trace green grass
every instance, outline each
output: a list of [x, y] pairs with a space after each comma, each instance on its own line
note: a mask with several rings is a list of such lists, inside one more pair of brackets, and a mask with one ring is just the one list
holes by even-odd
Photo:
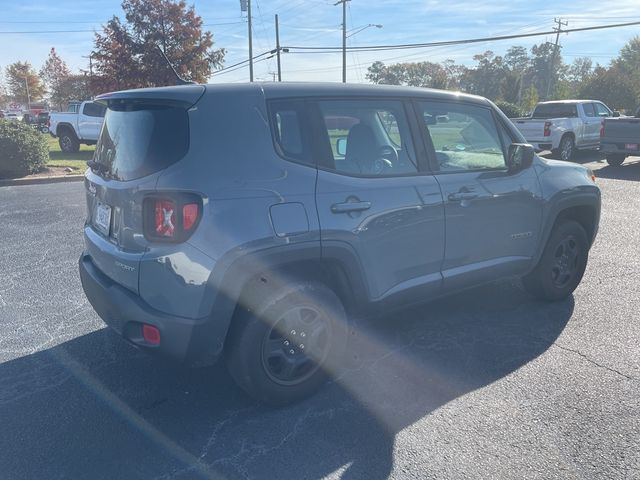
[[81, 173], [85, 171], [87, 167], [86, 162], [92, 159], [95, 150], [95, 146], [80, 145], [80, 151], [76, 153], [65, 153], [61, 151], [58, 143], [58, 139], [48, 136], [47, 140], [49, 148], [49, 161], [47, 162], [47, 166], [54, 167], [70, 167], [74, 169], [73, 174]]

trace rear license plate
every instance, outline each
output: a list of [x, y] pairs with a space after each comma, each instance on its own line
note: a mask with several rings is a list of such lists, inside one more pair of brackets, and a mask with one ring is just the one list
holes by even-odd
[[625, 149], [628, 150], [638, 150], [639, 148], [639, 144], [625, 144]]
[[94, 220], [95, 225], [104, 235], [108, 236], [109, 234], [111, 219], [111, 207], [104, 204], [98, 203], [96, 206], [96, 210]]

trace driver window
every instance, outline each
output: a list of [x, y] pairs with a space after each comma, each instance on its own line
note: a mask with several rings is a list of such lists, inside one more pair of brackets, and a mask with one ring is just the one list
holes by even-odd
[[337, 172], [356, 175], [391, 176], [415, 173], [418, 171], [416, 158], [411, 139], [409, 127], [403, 104], [395, 101], [354, 100], [344, 101], [322, 101], [318, 102], [323, 122], [331, 148], [325, 150], [333, 156], [327, 164]]
[[430, 136], [433, 143], [440, 171], [455, 171], [493, 169], [501, 169], [506, 168], [505, 154], [497, 127], [492, 114], [490, 110], [479, 106], [463, 104], [452, 104], [433, 102], [422, 102], [420, 105], [425, 128]]

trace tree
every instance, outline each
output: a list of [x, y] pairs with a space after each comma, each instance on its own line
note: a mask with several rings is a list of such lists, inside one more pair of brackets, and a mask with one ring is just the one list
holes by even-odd
[[558, 53], [554, 60], [554, 45], [549, 43], [541, 43], [543, 44], [531, 46], [531, 62], [529, 72], [529, 77], [530, 81], [536, 88], [538, 92], [546, 98], [549, 80], [552, 86], [564, 78], [567, 68], [561, 56], [561, 46], [558, 47]]
[[610, 68], [599, 67], [595, 69], [593, 77], [580, 88], [579, 95], [580, 97], [589, 99], [600, 100], [613, 109], [623, 109], [629, 112], [633, 112], [637, 105], [638, 99], [633, 80], [632, 78], [620, 71], [619, 67], [614, 65]]
[[124, 23], [115, 15], [103, 28], [103, 32], [96, 34], [93, 55], [96, 71], [100, 80], [98, 84], [102, 90], [112, 90], [153, 86], [174, 85], [176, 81], [171, 71], [156, 48], [160, 47], [180, 75], [187, 80], [203, 83], [211, 76], [213, 69], [221, 66], [225, 53], [224, 49], [212, 49], [214, 43], [211, 31], [202, 32], [202, 18], [196, 14], [193, 6], [187, 7], [184, 0], [123, 0], [122, 7], [126, 17]]
[[527, 89], [523, 91], [522, 98], [521, 106], [524, 111], [528, 112], [532, 112], [539, 100], [539, 95], [537, 90], [535, 86], [531, 84]]
[[619, 57], [613, 61], [613, 66], [622, 74], [629, 77], [630, 82], [632, 83], [636, 93], [636, 96], [640, 97], [640, 37], [636, 36], [631, 40], [621, 49]]
[[381, 62], [375, 62], [369, 68], [365, 77], [374, 83], [382, 84], [401, 85], [443, 89], [448, 88], [448, 79], [447, 70], [441, 65], [436, 63], [428, 62], [402, 63], [386, 66]]
[[501, 91], [501, 87], [504, 77], [503, 57], [497, 56], [490, 50], [480, 54], [474, 55], [473, 59], [477, 62], [476, 68], [468, 69], [462, 83], [463, 89], [468, 92], [494, 99], [498, 98]]
[[48, 90], [51, 103], [61, 109], [70, 99], [68, 95], [64, 92], [63, 86], [70, 76], [71, 72], [65, 63], [56, 52], [55, 48], [51, 48], [49, 55], [44, 65], [40, 71], [40, 76]]
[[[28, 101], [34, 102], [41, 100], [45, 92], [45, 89], [39, 77], [29, 62], [20, 62], [18, 61], [6, 67], [5, 73], [7, 86], [9, 95], [14, 101], [27, 105]], [[28, 86], [28, 95], [27, 92], [27, 84]]]

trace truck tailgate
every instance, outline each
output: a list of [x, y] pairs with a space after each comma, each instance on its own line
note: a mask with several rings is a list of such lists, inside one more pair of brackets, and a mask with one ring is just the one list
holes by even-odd
[[[513, 122], [517, 129], [520, 131], [527, 141], [532, 142], [540, 142], [545, 141], [544, 132], [544, 128], [545, 120], [514, 120]], [[545, 139], [548, 140], [548, 137]]]
[[640, 118], [616, 118], [614, 119], [606, 119], [605, 122], [604, 139], [619, 142], [640, 143]]

